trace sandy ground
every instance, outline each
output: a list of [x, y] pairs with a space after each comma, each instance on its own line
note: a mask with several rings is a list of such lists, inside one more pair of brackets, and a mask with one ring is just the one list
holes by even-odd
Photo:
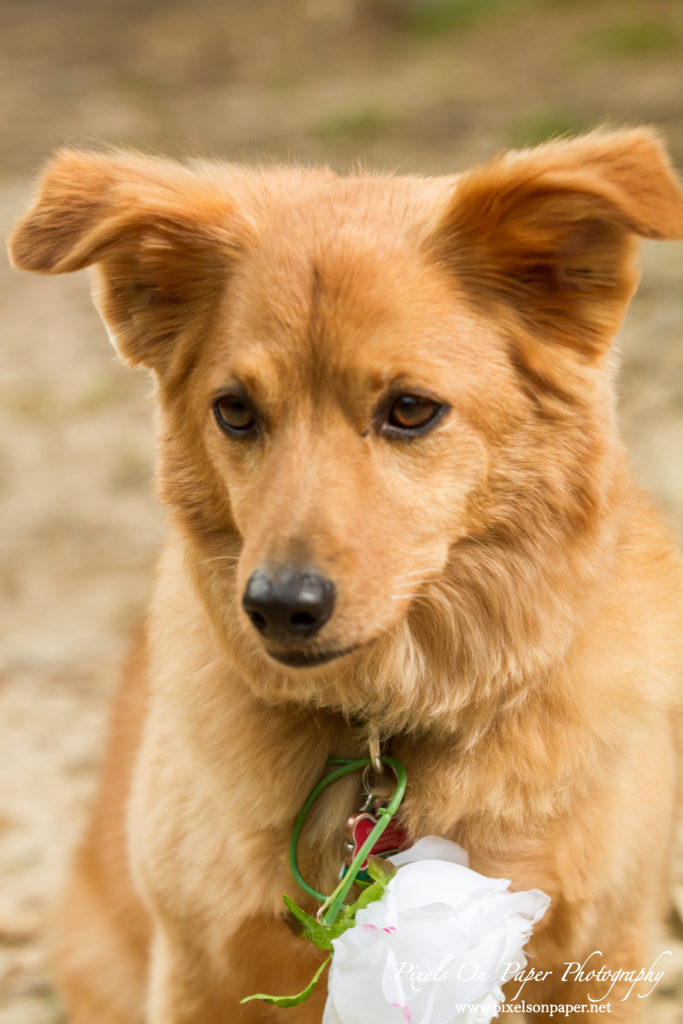
[[[679, 4], [630, 0], [620, 4], [528, 0], [422, 3], [411, 2], [229, 3], [22, 3], [5, 1], [0, 8], [0, 225], [3, 235], [26, 201], [29, 178], [44, 155], [58, 142], [99, 139], [169, 152], [209, 153], [249, 159], [294, 156], [346, 166], [353, 160], [431, 172], [460, 167], [499, 149], [604, 121], [660, 123], [683, 167], [683, 19]], [[108, 701], [131, 629], [143, 611], [164, 517], [154, 498], [152, 413], [147, 379], [118, 365], [90, 302], [86, 276], [42, 280], [13, 273], [0, 266], [2, 325], [0, 392], [0, 620], [3, 626], [0, 684], [0, 1024], [56, 1024], [62, 1018], [45, 969], [44, 937], [46, 914], [84, 819], [100, 752]], [[622, 334], [621, 414], [638, 473], [683, 541], [683, 243], [646, 244], [643, 254], [644, 279]], [[683, 1024], [683, 883], [680, 872], [668, 928], [659, 948], [673, 950], [663, 982], [646, 1004], [650, 1024]]]

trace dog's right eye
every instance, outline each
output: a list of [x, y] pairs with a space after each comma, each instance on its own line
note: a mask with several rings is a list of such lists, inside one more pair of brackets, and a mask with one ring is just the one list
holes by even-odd
[[229, 435], [235, 437], [241, 437], [250, 436], [258, 432], [258, 423], [253, 410], [247, 401], [239, 395], [228, 394], [221, 396], [214, 401], [213, 409], [216, 420], [221, 429]]

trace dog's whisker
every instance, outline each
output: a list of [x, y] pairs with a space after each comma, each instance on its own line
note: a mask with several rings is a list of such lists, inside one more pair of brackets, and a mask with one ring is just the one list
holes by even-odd
[[429, 586], [429, 581], [414, 580], [412, 583], [408, 582], [396, 584], [391, 590], [395, 593], [404, 590], [409, 590], [417, 585], [418, 586], [424, 585], [425, 586]]
[[423, 582], [419, 580], [414, 580], [413, 583], [400, 583], [391, 589], [393, 589], [394, 594], [400, 590], [409, 590], [417, 584], [418, 586]]
[[395, 593], [398, 590], [414, 587], [416, 585], [420, 585], [423, 581], [428, 585], [427, 581], [415, 580], [411, 582], [400, 583], [396, 585], [392, 588]]
[[401, 574], [396, 578], [399, 580], [421, 575], [427, 576], [430, 573], [441, 572], [443, 568], [436, 566], [406, 572]]

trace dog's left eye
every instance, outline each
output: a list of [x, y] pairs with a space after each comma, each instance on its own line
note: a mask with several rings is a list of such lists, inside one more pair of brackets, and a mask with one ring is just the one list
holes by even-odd
[[214, 414], [219, 426], [230, 436], [242, 437], [256, 433], [258, 429], [257, 419], [250, 405], [240, 396], [227, 394], [216, 399], [213, 406]]
[[447, 405], [429, 397], [415, 394], [401, 394], [393, 399], [385, 417], [382, 432], [393, 436], [416, 436], [425, 432], [438, 422], [448, 409]]

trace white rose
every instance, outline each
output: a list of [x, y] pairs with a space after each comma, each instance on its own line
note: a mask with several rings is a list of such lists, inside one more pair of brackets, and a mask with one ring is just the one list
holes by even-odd
[[455, 843], [428, 836], [409, 850], [390, 858], [400, 868], [381, 899], [358, 911], [354, 925], [334, 941], [323, 1024], [487, 1024], [496, 1013], [495, 1004], [503, 1000], [501, 984], [511, 976], [510, 963], [526, 966], [522, 948], [550, 903], [549, 896], [538, 890], [510, 893], [508, 880], [487, 878], [467, 868], [467, 855]]

